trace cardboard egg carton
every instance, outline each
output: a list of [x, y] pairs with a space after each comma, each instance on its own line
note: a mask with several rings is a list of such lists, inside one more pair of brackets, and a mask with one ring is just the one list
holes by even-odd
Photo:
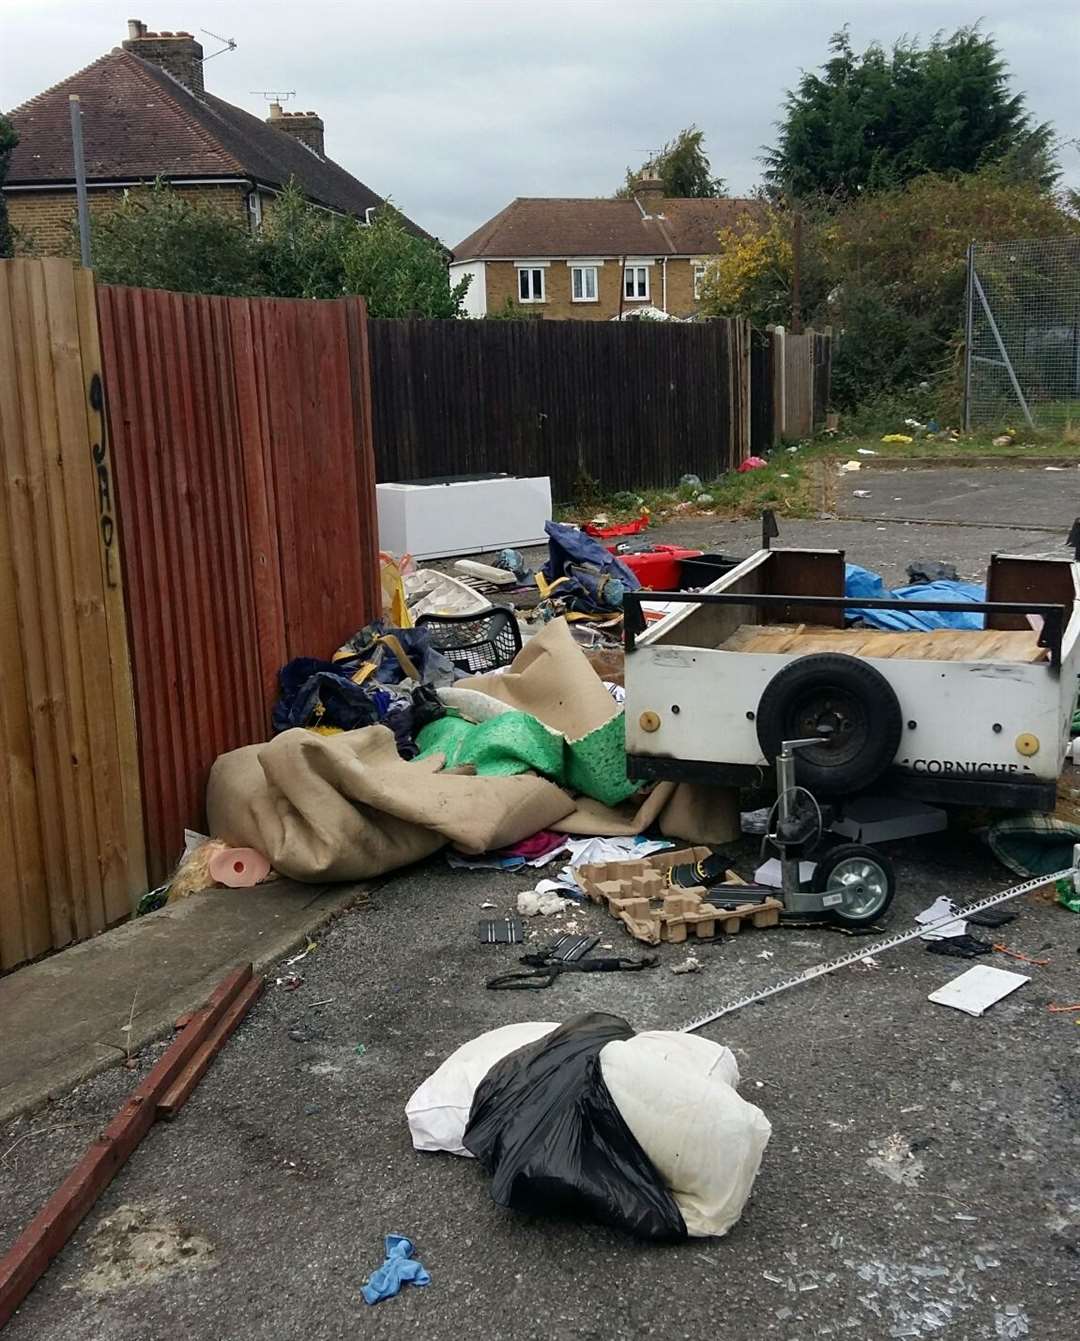
[[666, 882], [669, 868], [699, 861], [711, 855], [708, 848], [696, 847], [655, 854], [644, 859], [594, 864], [581, 867], [574, 874], [589, 899], [605, 906], [610, 914], [620, 920], [635, 938], [654, 945], [663, 941], [681, 943], [691, 936], [702, 939], [738, 933], [746, 921], [757, 927], [777, 926], [784, 905], [775, 898], [730, 909], [720, 909], [707, 902], [706, 888], [674, 889]]

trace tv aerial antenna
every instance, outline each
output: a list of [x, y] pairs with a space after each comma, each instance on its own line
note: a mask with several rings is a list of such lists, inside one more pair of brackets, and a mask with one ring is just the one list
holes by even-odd
[[289, 100], [296, 96], [296, 90], [285, 91], [281, 90], [250, 90], [249, 93], [253, 96], [261, 96], [269, 103], [276, 102], [280, 104]]
[[204, 29], [200, 29], [201, 32], [219, 42], [223, 43], [222, 47], [209, 55], [204, 55], [203, 60], [204, 62], [226, 52], [234, 51], [238, 45], [236, 39], [221, 36]]

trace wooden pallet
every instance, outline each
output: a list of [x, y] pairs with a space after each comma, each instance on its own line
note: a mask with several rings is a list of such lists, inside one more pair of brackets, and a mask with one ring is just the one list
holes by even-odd
[[648, 944], [682, 943], [692, 936], [701, 940], [739, 933], [745, 923], [761, 928], [777, 925], [784, 904], [772, 898], [731, 909], [720, 909], [707, 902], [706, 888], [673, 889], [668, 882], [668, 872], [674, 866], [692, 863], [710, 854], [708, 848], [697, 848], [665, 853], [641, 860], [595, 864], [582, 867], [575, 873], [586, 895], [623, 923], [632, 936]]

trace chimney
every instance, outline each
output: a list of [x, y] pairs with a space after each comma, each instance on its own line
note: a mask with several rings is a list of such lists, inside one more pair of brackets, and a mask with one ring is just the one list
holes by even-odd
[[270, 102], [270, 113], [266, 123], [277, 129], [298, 139], [321, 157], [325, 157], [324, 142], [324, 122], [314, 111], [300, 112], [285, 112], [279, 102]]
[[133, 19], [128, 21], [128, 39], [123, 42], [123, 49], [159, 66], [193, 93], [204, 92], [203, 71], [203, 47], [189, 32], [150, 32], [141, 20]]
[[665, 190], [663, 182], [660, 178], [654, 175], [639, 177], [633, 194], [646, 215], [651, 216], [660, 212], [660, 207], [665, 195]]

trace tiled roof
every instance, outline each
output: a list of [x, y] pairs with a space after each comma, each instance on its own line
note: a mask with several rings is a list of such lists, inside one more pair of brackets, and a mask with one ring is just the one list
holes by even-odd
[[596, 198], [518, 198], [454, 248], [455, 261], [489, 258], [530, 258], [586, 256], [702, 255], [714, 251], [717, 230], [756, 208], [756, 201], [730, 198], [702, 199], [661, 198], [648, 203], [642, 196], [642, 204], [651, 212], [647, 218], [635, 200]]
[[73, 183], [68, 95], [81, 96], [87, 173], [89, 182], [245, 176], [270, 187], [283, 187], [293, 177], [307, 198], [338, 211], [361, 215], [369, 208], [384, 204], [384, 199], [330, 159], [321, 157], [293, 136], [208, 93], [192, 93], [161, 68], [123, 49], [116, 49], [7, 114], [21, 138], [10, 159], [8, 186]]

